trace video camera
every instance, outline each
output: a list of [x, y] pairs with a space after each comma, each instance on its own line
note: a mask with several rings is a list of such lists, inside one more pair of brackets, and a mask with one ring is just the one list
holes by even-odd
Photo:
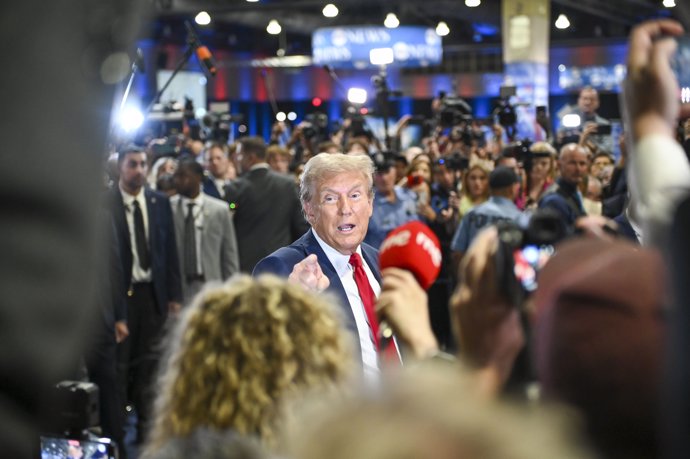
[[468, 122], [472, 120], [472, 110], [470, 105], [463, 99], [453, 94], [440, 93], [440, 105], [436, 119], [438, 125], [444, 128], [450, 128], [464, 122]]
[[303, 134], [307, 139], [320, 138], [326, 136], [329, 121], [326, 113], [316, 112], [305, 116], [304, 121], [304, 126], [302, 130]]
[[97, 437], [87, 430], [99, 424], [99, 404], [98, 400], [99, 390], [95, 384], [87, 382], [75, 381], [63, 381], [55, 386], [55, 398], [57, 404], [52, 411], [56, 414], [55, 425], [41, 436], [41, 458], [46, 459], [69, 459], [78, 457], [85, 459], [118, 459], [117, 445], [109, 439]]
[[375, 172], [384, 172], [395, 165], [396, 154], [392, 152], [376, 152], [369, 155], [375, 167]]
[[519, 307], [528, 295], [536, 290], [538, 283], [538, 272], [543, 267], [554, 252], [554, 245], [564, 239], [567, 235], [567, 229], [560, 216], [553, 209], [539, 209], [532, 216], [525, 227], [511, 221], [502, 221], [497, 224], [499, 244], [495, 255], [496, 277], [497, 285], [501, 288], [504, 295], [514, 306]]
[[444, 165], [448, 169], [454, 171], [462, 171], [466, 170], [469, 166], [469, 158], [463, 156], [458, 152], [454, 152], [449, 155], [440, 158], [436, 160], [436, 164], [440, 165]]
[[512, 143], [503, 149], [502, 156], [517, 158], [516, 159], [517, 162], [522, 164], [525, 170], [531, 170], [532, 153], [530, 149], [532, 144], [531, 140], [525, 138]]
[[243, 114], [220, 113], [208, 112], [202, 119], [202, 124], [207, 132], [206, 139], [223, 144], [227, 143], [230, 135], [232, 123], [243, 123], [245, 118]]

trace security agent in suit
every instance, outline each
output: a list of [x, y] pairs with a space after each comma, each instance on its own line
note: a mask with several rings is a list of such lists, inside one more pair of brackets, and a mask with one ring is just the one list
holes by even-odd
[[364, 310], [364, 305], [353, 277], [353, 268], [348, 261], [353, 253], [358, 253], [364, 261], [363, 266], [372, 289], [377, 297], [381, 290], [381, 278], [378, 267], [378, 252], [363, 242], [373, 210], [373, 164], [368, 156], [359, 155], [353, 156], [338, 154], [332, 155], [324, 153], [312, 158], [305, 166], [300, 189], [300, 197], [303, 209], [312, 228], [298, 240], [287, 247], [281, 248], [259, 262], [255, 268], [253, 274], [272, 273], [283, 276], [300, 283], [309, 289], [319, 291], [327, 289], [339, 299], [346, 328], [356, 335], [365, 375], [377, 373], [379, 366], [371, 328]]
[[289, 177], [270, 170], [266, 160], [266, 145], [261, 137], [250, 137], [241, 139], [234, 158], [238, 170], [242, 175], [226, 187], [225, 199], [234, 211], [234, 222], [239, 249], [240, 270], [250, 274], [257, 262], [272, 252], [291, 243], [301, 236], [309, 227], [302, 214], [298, 196], [294, 181]]
[[118, 345], [118, 368], [120, 388], [123, 392], [123, 400], [130, 400], [136, 409], [138, 418], [138, 441], [142, 441], [150, 415], [151, 390], [159, 357], [158, 344], [169, 312], [176, 315], [180, 309], [182, 300], [179, 269], [172, 214], [168, 198], [163, 194], [144, 188], [148, 168], [146, 154], [136, 147], [128, 147], [119, 153], [118, 162], [120, 177], [118, 187], [111, 191], [111, 208], [115, 224], [124, 280], [127, 291], [127, 320], [130, 336]]
[[172, 197], [170, 201], [175, 225], [175, 233], [180, 264], [180, 272], [184, 302], [187, 305], [207, 281], [222, 281], [239, 271], [238, 250], [232, 216], [227, 203], [201, 192], [204, 168], [191, 157], [180, 161], [174, 176], [174, 182], [178, 195]]
[[85, 354], [85, 359], [89, 380], [98, 386], [99, 392], [100, 424], [102, 435], [115, 441], [119, 448], [120, 456], [124, 457], [124, 415], [117, 382], [116, 352], [116, 343], [122, 342], [129, 334], [126, 319], [126, 300], [122, 266], [119, 256], [115, 226], [110, 213], [104, 211], [100, 216], [102, 220], [101, 226], [104, 239], [101, 244], [100, 268], [98, 272], [98, 295], [97, 300], [101, 309], [100, 318], [94, 325], [90, 342]]

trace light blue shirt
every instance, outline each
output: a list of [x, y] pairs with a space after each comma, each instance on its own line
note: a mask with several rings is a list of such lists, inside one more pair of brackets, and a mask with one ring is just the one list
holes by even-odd
[[411, 190], [397, 186], [393, 189], [396, 197], [395, 202], [391, 202], [382, 195], [375, 194], [373, 202], [373, 212], [369, 224], [368, 230], [364, 242], [378, 249], [388, 233], [397, 227], [410, 221], [419, 220], [417, 212], [417, 194]]
[[451, 244], [451, 250], [456, 251], [466, 252], [472, 241], [479, 231], [485, 227], [500, 221], [516, 221], [521, 217], [522, 213], [511, 200], [503, 197], [491, 196], [489, 200], [475, 207], [466, 214], [462, 219], [460, 224], [453, 237]]

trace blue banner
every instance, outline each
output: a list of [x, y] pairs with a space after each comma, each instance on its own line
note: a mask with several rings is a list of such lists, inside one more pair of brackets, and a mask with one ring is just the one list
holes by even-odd
[[369, 26], [367, 27], [338, 27], [317, 29], [312, 36], [312, 46], [313, 64], [318, 65], [328, 65], [338, 68], [355, 68], [359, 69], [377, 67], [370, 62], [370, 51], [374, 49], [391, 48], [394, 59], [389, 66], [398, 67], [422, 67], [440, 64], [442, 59], [442, 41], [433, 28], [409, 26], [403, 26], [393, 29], [383, 27]]

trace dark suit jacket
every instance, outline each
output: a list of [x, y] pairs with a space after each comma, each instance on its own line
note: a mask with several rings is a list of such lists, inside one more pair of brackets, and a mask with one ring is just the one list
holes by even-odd
[[303, 216], [295, 182], [291, 178], [267, 169], [260, 168], [250, 171], [227, 186], [225, 198], [234, 208], [234, 222], [239, 250], [240, 270], [250, 274], [257, 262], [274, 251], [290, 244], [302, 235], [309, 227]]
[[[341, 281], [335, 270], [313, 234], [311, 229], [299, 239], [289, 246], [281, 248], [260, 261], [256, 266], [253, 272], [253, 277], [265, 273], [271, 273], [287, 278], [295, 265], [311, 254], [316, 254], [324, 275], [328, 277], [330, 284], [327, 291], [337, 297], [339, 304], [344, 327], [357, 337], [358, 335], [356, 323], [345, 291]], [[380, 285], [381, 279], [378, 263], [378, 250], [362, 242], [361, 248], [364, 259], [372, 271]], [[359, 339], [355, 340], [359, 356], [361, 352], [359, 348]]]
[[222, 199], [222, 198], [212, 178], [206, 175], [204, 175], [202, 182], [202, 191], [206, 194], [210, 196], [214, 197], [218, 199]]
[[[167, 303], [171, 301], [182, 302], [178, 257], [174, 232], [174, 225], [169, 200], [166, 195], [149, 189], [144, 190], [148, 216], [149, 247], [151, 255], [151, 271], [157, 305], [160, 313], [165, 314], [167, 310]], [[121, 192], [117, 186], [109, 192], [109, 198], [115, 224], [124, 280], [124, 284], [128, 287], [132, 285], [132, 267], [133, 259], [131, 249], [131, 240], [127, 223]]]

